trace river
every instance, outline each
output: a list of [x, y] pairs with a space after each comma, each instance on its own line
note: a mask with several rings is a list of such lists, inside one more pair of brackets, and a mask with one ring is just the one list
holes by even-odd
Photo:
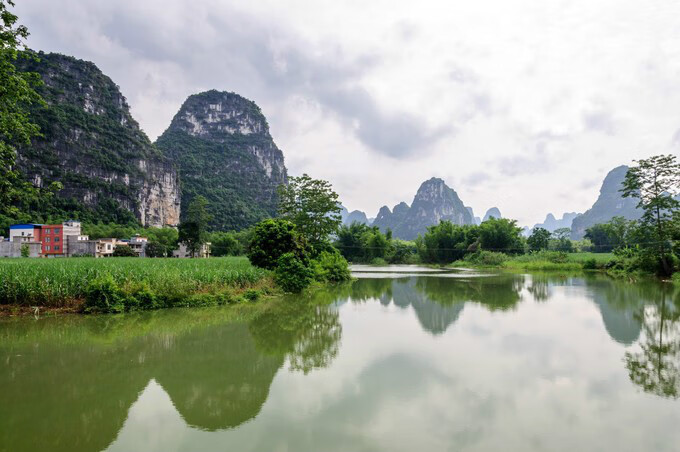
[[680, 451], [680, 288], [657, 282], [625, 283], [598, 276], [487, 274], [468, 271], [442, 273], [413, 268], [355, 268], [356, 282], [274, 301], [255, 313], [231, 308], [177, 309], [112, 316], [77, 316], [0, 318], [0, 451], [7, 451], [492, 451]]

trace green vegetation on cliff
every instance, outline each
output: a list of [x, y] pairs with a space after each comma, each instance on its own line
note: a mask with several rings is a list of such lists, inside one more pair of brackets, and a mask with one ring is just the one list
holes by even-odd
[[287, 180], [282, 151], [277, 148], [270, 134], [266, 119], [256, 104], [233, 93], [219, 92], [214, 90], [190, 96], [184, 103], [168, 128], [157, 140], [156, 146], [177, 165], [180, 175], [183, 216], [191, 200], [200, 195], [207, 199], [213, 219], [210, 224], [214, 230], [238, 230], [252, 225], [265, 218], [276, 216], [277, 210], [276, 188]]
[[[132, 224], [136, 222], [160, 226], [167, 223], [176, 224], [178, 219], [178, 190], [175, 171], [152, 144], [129, 113], [129, 108], [117, 85], [92, 63], [59, 54], [38, 52], [36, 59], [25, 53], [17, 62], [19, 70], [39, 74], [42, 82], [37, 92], [46, 100], [46, 105], [31, 105], [30, 116], [39, 128], [41, 134], [32, 140], [31, 144], [19, 147], [19, 169], [37, 186], [47, 186], [51, 182], [60, 182], [64, 187], [48, 203], [44, 203], [35, 210], [32, 221], [41, 221], [74, 218], [84, 221], [98, 221]], [[150, 187], [156, 188], [159, 193], [151, 193]]]

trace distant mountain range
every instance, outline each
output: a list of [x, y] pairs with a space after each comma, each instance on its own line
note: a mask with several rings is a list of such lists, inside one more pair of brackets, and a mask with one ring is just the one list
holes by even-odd
[[573, 219], [581, 214], [574, 212], [564, 212], [561, 219], [556, 219], [552, 212], [547, 215], [543, 223], [535, 224], [533, 228], [543, 228], [551, 232], [553, 232], [558, 229], [565, 228], [571, 228], [572, 223]]
[[[31, 107], [31, 117], [40, 127], [42, 135], [32, 140], [31, 146], [19, 146], [17, 166], [35, 186], [46, 187], [53, 181], [61, 182], [64, 188], [53, 198], [45, 213], [90, 221], [126, 223], [136, 220], [147, 226], [177, 225], [193, 196], [202, 195], [208, 199], [213, 228], [218, 230], [241, 229], [276, 214], [276, 187], [287, 182], [287, 172], [282, 151], [273, 142], [265, 116], [255, 103], [234, 93], [211, 90], [191, 96], [183, 103], [167, 130], [152, 144], [130, 113], [127, 103], [118, 86], [92, 63], [64, 55], [39, 53], [40, 61], [20, 58], [17, 63], [18, 69], [38, 73], [45, 84], [38, 89], [47, 102], [47, 108]], [[345, 225], [354, 222], [375, 225], [383, 231], [391, 229], [395, 238], [412, 240], [444, 219], [460, 225], [480, 224], [492, 217], [503, 218], [500, 209], [493, 207], [480, 219], [441, 178], [431, 178], [421, 184], [410, 205], [403, 201], [392, 208], [383, 206], [372, 221], [363, 211], [343, 209], [342, 218]], [[620, 190], [628, 167], [620, 166], [610, 171], [604, 179], [599, 195], [592, 207], [582, 214], [567, 212], [558, 220], [551, 212], [543, 222], [535, 225], [551, 231], [570, 226], [572, 239], [582, 239], [587, 228], [619, 216], [632, 220], [642, 216], [635, 199], [622, 197]]]
[[470, 211], [463, 203], [455, 191], [447, 185], [441, 178], [431, 178], [421, 184], [410, 206], [404, 202], [399, 203], [391, 210], [386, 206], [382, 206], [372, 225], [379, 227], [382, 232], [391, 229], [394, 237], [406, 240], [413, 240], [419, 235], [424, 234], [429, 226], [435, 225], [444, 219], [459, 225], [473, 225], [475, 221]]

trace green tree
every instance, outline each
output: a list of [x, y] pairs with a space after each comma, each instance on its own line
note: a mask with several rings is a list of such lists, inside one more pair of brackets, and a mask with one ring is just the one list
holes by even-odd
[[210, 234], [211, 250], [212, 255], [218, 257], [222, 256], [237, 255], [243, 254], [243, 249], [241, 244], [234, 233], [230, 232], [223, 232], [214, 232]]
[[118, 245], [114, 250], [112, 254], [113, 257], [138, 257], [137, 253], [131, 248], [129, 246], [123, 245]]
[[[20, 50], [25, 47], [24, 41], [30, 34], [25, 26], [17, 24], [18, 17], [9, 10], [15, 3], [11, 0], [0, 0], [0, 217], [15, 218], [25, 215], [21, 208], [39, 201], [43, 194], [23, 178], [16, 167], [16, 145], [30, 145], [31, 139], [39, 134], [39, 127], [30, 120], [28, 109], [32, 104], [46, 105], [35, 89], [42, 82], [38, 74], [18, 71], [15, 65]], [[55, 189], [60, 187], [55, 185]]]
[[354, 222], [349, 225], [341, 225], [337, 233], [337, 237], [335, 245], [346, 260], [353, 262], [362, 262], [366, 260], [366, 250], [362, 241], [364, 234], [369, 233], [372, 228], [367, 225], [362, 223]]
[[533, 228], [532, 234], [527, 238], [527, 242], [531, 250], [534, 251], [544, 250], [548, 248], [551, 234], [547, 229], [541, 227]]
[[202, 245], [207, 242], [208, 225], [212, 218], [207, 209], [207, 200], [202, 196], [198, 195], [193, 199], [188, 208], [185, 219], [179, 224], [179, 241], [185, 244], [191, 255], [195, 257], [200, 250]]
[[290, 221], [282, 219], [268, 219], [257, 224], [254, 228], [248, 250], [247, 255], [252, 264], [258, 267], [268, 269], [274, 269], [278, 264], [279, 258], [286, 253], [293, 253], [303, 260], [306, 260], [306, 249], [304, 241], [299, 235], [296, 230], [296, 226]]
[[[170, 256], [177, 247], [179, 236], [177, 229], [170, 227], [165, 227], [161, 228], [148, 228], [139, 234], [146, 234], [149, 240], [150, 244], [157, 244], [157, 250], [161, 252], [161, 255], [155, 257], [163, 257]], [[148, 246], [147, 248], [147, 255], [148, 253]]]
[[333, 191], [331, 184], [323, 180], [313, 179], [306, 174], [300, 177], [290, 177], [288, 185], [281, 185], [278, 190], [279, 198], [279, 212], [281, 217], [294, 223], [299, 234], [304, 237], [315, 252], [320, 252], [330, 236], [336, 233], [341, 224], [340, 207], [337, 193]]
[[592, 242], [595, 252], [610, 252], [616, 249], [626, 247], [632, 245], [631, 238], [635, 226], [635, 222], [627, 220], [623, 217], [618, 216], [613, 218], [608, 223], [598, 224], [592, 226], [586, 230], [585, 238]]
[[145, 251], [146, 257], [155, 258], [167, 257], [168, 253], [166, 247], [160, 243], [154, 240], [151, 240], [147, 243]]
[[479, 227], [467, 227], [456, 225], [449, 221], [445, 220], [436, 225], [429, 227], [424, 237], [416, 242], [419, 249], [419, 253], [423, 262], [446, 264], [463, 258], [470, 244], [471, 231]]
[[571, 229], [569, 228], [559, 228], [552, 232], [553, 239], [552, 248], [557, 251], [568, 252], [573, 252], [573, 245], [571, 239], [570, 241]]
[[669, 256], [671, 245], [670, 241], [672, 214], [680, 208], [680, 202], [673, 197], [680, 191], [680, 166], [674, 155], [660, 155], [636, 161], [637, 165], [630, 168], [624, 179], [622, 191], [624, 197], [634, 197], [639, 199], [638, 205], [643, 211], [641, 224], [653, 231], [654, 243], [648, 248], [654, 250], [659, 263], [659, 271], [665, 275], [671, 274], [673, 270]]
[[311, 267], [294, 253], [285, 253], [279, 257], [274, 273], [274, 278], [277, 284], [286, 292], [298, 293], [310, 285], [313, 280], [314, 273]]
[[521, 228], [517, 227], [515, 220], [492, 218], [482, 223], [479, 227], [479, 239], [482, 249], [496, 251], [500, 251], [512, 254], [522, 253], [524, 248], [521, 236]]

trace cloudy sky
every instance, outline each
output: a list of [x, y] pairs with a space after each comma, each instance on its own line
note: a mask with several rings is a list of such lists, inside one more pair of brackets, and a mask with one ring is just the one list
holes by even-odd
[[56, 51], [94, 62], [121, 87], [135, 117], [152, 140], [163, 132], [187, 95], [209, 89], [234, 91], [255, 101], [267, 116], [275, 142], [283, 150], [290, 175], [308, 174], [331, 181], [347, 208], [364, 210], [373, 217], [380, 206], [411, 200], [421, 182], [433, 176], [442, 177], [479, 216], [495, 205], [507, 216], [529, 225], [543, 220], [547, 212], [583, 211], [593, 204], [604, 176], [613, 167], [659, 153], [680, 153], [680, 2], [676, 0], [486, 0], [467, 1], [325, 0], [261, 0], [239, 1], [195, 0], [19, 0], [16, 11], [31, 33], [28, 43], [35, 50]]

